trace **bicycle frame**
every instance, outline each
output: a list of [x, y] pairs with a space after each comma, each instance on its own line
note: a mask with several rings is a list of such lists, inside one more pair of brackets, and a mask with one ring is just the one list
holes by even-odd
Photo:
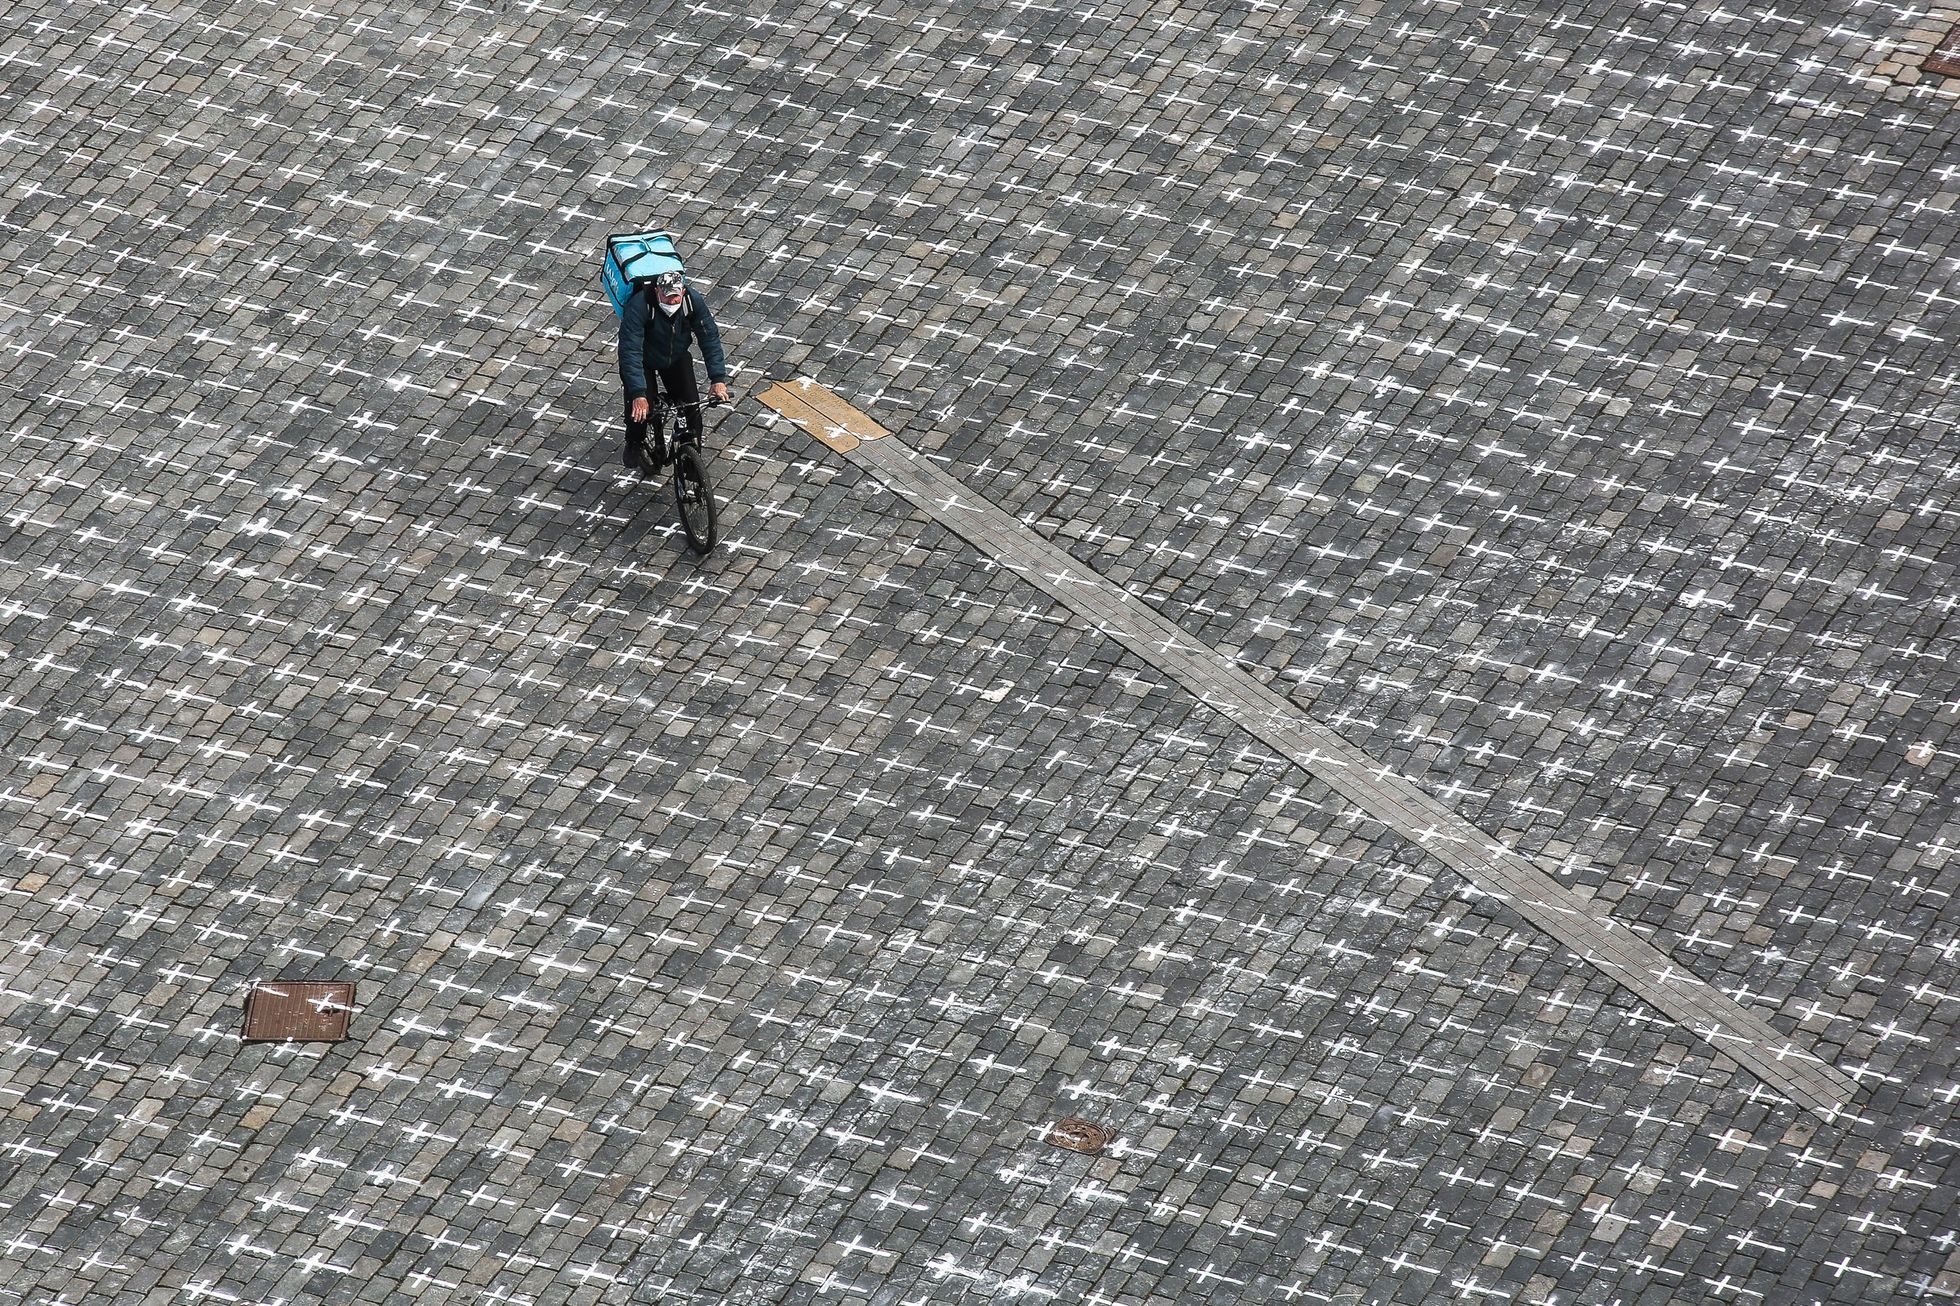
[[663, 395], [653, 401], [649, 410], [647, 424], [650, 434], [657, 428], [659, 432], [660, 450], [664, 460], [670, 459], [681, 444], [689, 442], [687, 419], [688, 412], [719, 406], [721, 401], [712, 399], [688, 404], [678, 403]]
[[700, 442], [689, 429], [690, 412], [721, 404], [719, 399], [680, 405], [663, 395], [651, 406], [647, 416], [648, 425], [657, 428], [661, 462], [672, 465], [672, 487], [689, 547], [703, 556], [712, 549], [718, 537], [717, 512]]

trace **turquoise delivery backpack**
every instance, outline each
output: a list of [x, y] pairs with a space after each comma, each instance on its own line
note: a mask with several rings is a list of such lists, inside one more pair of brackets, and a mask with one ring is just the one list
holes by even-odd
[[623, 316], [624, 308], [636, 285], [670, 271], [684, 272], [685, 268], [670, 233], [661, 231], [609, 236], [606, 245], [602, 280], [616, 315]]

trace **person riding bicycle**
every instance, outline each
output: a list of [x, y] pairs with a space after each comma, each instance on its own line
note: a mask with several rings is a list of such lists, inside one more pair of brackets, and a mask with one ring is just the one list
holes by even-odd
[[625, 445], [622, 459], [628, 468], [644, 466], [650, 395], [658, 388], [686, 413], [690, 439], [698, 443], [702, 432], [701, 402], [690, 349], [690, 339], [699, 341], [715, 402], [728, 400], [726, 365], [718, 328], [704, 296], [686, 284], [681, 272], [666, 272], [657, 277], [650, 288], [643, 283], [632, 292], [621, 313], [618, 352], [619, 372], [625, 391]]

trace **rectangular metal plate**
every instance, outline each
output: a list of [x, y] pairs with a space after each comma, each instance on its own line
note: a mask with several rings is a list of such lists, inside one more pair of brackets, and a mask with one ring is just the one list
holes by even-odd
[[1956, 26], [1936, 47], [1926, 60], [1923, 66], [1928, 72], [1951, 77], [1960, 77], [1960, 26]]
[[340, 981], [282, 982], [257, 981], [246, 997], [243, 1037], [245, 1041], [335, 1041], [346, 1038], [356, 990], [353, 983]]

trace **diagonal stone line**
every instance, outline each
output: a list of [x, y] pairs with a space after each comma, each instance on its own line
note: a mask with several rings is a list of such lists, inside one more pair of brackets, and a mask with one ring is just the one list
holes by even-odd
[[927, 458], [922, 458], [835, 394], [809, 381], [771, 385], [758, 398], [996, 560], [1174, 679], [1204, 703], [1323, 782], [1348, 802], [1427, 852], [1592, 966], [1793, 1101], [1829, 1119], [1850, 1108], [1857, 1084], [1763, 1020], [1671, 960], [1666, 954], [1403, 777], [1364, 754], [1167, 618], [976, 494]]

